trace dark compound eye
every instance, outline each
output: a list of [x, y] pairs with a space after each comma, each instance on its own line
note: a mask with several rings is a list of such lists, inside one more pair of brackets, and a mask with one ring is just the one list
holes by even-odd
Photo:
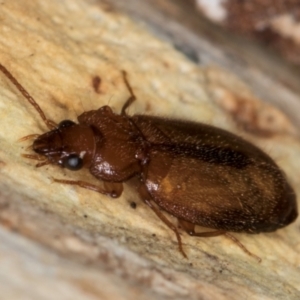
[[74, 171], [81, 169], [83, 165], [83, 160], [79, 156], [75, 154], [71, 154], [71, 155], [64, 159], [63, 166], [68, 169]]
[[61, 128], [59, 129], [69, 127], [75, 125], [76, 123], [70, 120], [65, 120], [61, 121], [58, 125], [58, 128]]

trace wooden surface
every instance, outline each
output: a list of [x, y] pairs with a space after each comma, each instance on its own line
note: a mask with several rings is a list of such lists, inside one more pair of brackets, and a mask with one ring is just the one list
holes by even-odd
[[[297, 88], [293, 86], [298, 75], [264, 51], [251, 45], [243, 46], [234, 39], [227, 39], [213, 26], [194, 17], [183, 17], [191, 9], [175, 1], [118, 1], [34, 1], [26, 3], [14, 0], [2, 3], [0, 14], [0, 60], [26, 88], [42, 107], [49, 118], [58, 122], [64, 119], [75, 119], [80, 113], [108, 104], [117, 112], [128, 96], [120, 71], [126, 70], [138, 100], [129, 113], [136, 112], [195, 120], [228, 129], [250, 140], [268, 152], [284, 170], [292, 185], [299, 195], [300, 149], [296, 108], [298, 104]], [[98, 183], [85, 172], [69, 172], [50, 166], [36, 169], [33, 162], [21, 157], [31, 142], [16, 142], [21, 137], [46, 130], [38, 115], [4, 76], [0, 73], [0, 162], [0, 289], [2, 299], [259, 299], [300, 299], [300, 248], [299, 221], [277, 232], [257, 235], [235, 234], [237, 238], [251, 251], [262, 258], [261, 264], [246, 254], [231, 241], [223, 237], [204, 239], [190, 237], [182, 233], [183, 245], [190, 259], [184, 259], [178, 251], [175, 237], [138, 198], [135, 190], [126, 187], [121, 199], [112, 199], [78, 188], [53, 183], [52, 177], [89, 180]], [[100, 93], [93, 90], [93, 79], [96, 75], [101, 78]], [[191, 26], [191, 22], [204, 22], [197, 30]], [[188, 53], [191, 60], [175, 49], [174, 45]], [[136, 210], [129, 207], [132, 200], [138, 204]], [[289, 81], [289, 86], [282, 80], [283, 73]]]
[[282, 110], [299, 126], [300, 120], [298, 112], [300, 108], [299, 96], [300, 92], [299, 82], [300, 78], [300, 73], [299, 68], [293, 67], [271, 51], [256, 43], [241, 36], [234, 35], [201, 17], [195, 8], [194, 1], [190, 0], [186, 1], [180, 0], [169, 1], [159, 0], [144, 0], [146, 1], [133, 0], [129, 1], [115, 0], [114, 5], [130, 14], [131, 17], [147, 27], [157, 35], [172, 44], [178, 49], [186, 54], [190, 59], [203, 66], [210, 65], [215, 65], [220, 66], [224, 69], [235, 74], [250, 86], [255, 94], [266, 101], [274, 104]]

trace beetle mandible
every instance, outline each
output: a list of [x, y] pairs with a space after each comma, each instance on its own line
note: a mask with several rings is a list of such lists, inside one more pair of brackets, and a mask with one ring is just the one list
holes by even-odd
[[[40, 161], [36, 167], [52, 164], [72, 170], [87, 168], [92, 175], [104, 182], [104, 188], [82, 181], [53, 179], [57, 182], [76, 185], [116, 198], [122, 194], [123, 183], [135, 177], [139, 180], [138, 192], [141, 198], [154, 212], [176, 235], [179, 250], [186, 258], [178, 228], [160, 211], [162, 210], [176, 217], [181, 227], [191, 236], [209, 237], [223, 234], [235, 241], [243, 250], [252, 255], [239, 241], [227, 232], [241, 232], [250, 233], [271, 232], [288, 225], [296, 219], [298, 213], [295, 194], [284, 174], [270, 157], [257, 147], [238, 136], [222, 129], [200, 123], [143, 115], [128, 116], [127, 109], [137, 99], [128, 81], [126, 71], [121, 72], [130, 96], [123, 106], [120, 114], [115, 114], [109, 106], [103, 106], [98, 109], [82, 113], [78, 118], [78, 123], [66, 119], [58, 124], [48, 119], [38, 104], [8, 70], [0, 63], [0, 69], [36, 110], [48, 128], [48, 132], [37, 136], [33, 135], [24, 138], [35, 137], [32, 147], [36, 154], [26, 154], [22, 156]], [[195, 232], [195, 225], [207, 227], [215, 230], [207, 232]]]

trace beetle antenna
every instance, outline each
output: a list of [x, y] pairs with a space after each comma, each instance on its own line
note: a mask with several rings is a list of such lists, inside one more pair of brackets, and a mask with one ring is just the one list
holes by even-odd
[[0, 65], [0, 69], [3, 73], [15, 86], [22, 94], [28, 101], [36, 110], [37, 111], [44, 122], [49, 129], [52, 130], [57, 127], [57, 124], [51, 120], [47, 119], [43, 111], [34, 99], [27, 91], [5, 67], [1, 64]]

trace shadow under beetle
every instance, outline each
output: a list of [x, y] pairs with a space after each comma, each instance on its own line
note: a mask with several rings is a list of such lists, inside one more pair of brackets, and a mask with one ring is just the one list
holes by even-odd
[[[186, 257], [182, 244], [178, 229], [161, 211], [162, 210], [178, 218], [180, 226], [191, 236], [207, 237], [225, 235], [233, 240], [247, 253], [254, 256], [234, 237], [227, 232], [239, 232], [250, 233], [271, 232], [288, 225], [296, 219], [297, 215], [296, 197], [284, 174], [270, 157], [254, 145], [235, 135], [222, 129], [200, 123], [143, 115], [128, 116], [127, 110], [136, 98], [123, 70], [123, 77], [130, 96], [123, 106], [120, 114], [115, 114], [109, 106], [103, 106], [98, 109], [82, 113], [78, 118], [78, 124], [67, 119], [57, 124], [47, 118], [37, 103], [4, 66], [0, 64], [0, 69], [37, 111], [50, 131], [40, 135], [30, 135], [23, 139], [35, 138], [32, 147], [36, 155], [24, 154], [28, 158], [38, 160], [37, 168], [51, 163], [72, 170], [87, 168], [91, 174], [104, 183], [102, 188], [83, 181], [53, 179], [57, 182], [75, 185], [115, 198], [119, 197], [123, 190], [123, 183], [134, 177], [139, 180], [138, 192], [141, 198], [168, 227], [175, 233], [178, 243], [179, 251]], [[209, 232], [195, 232], [195, 225], [216, 229]]]

